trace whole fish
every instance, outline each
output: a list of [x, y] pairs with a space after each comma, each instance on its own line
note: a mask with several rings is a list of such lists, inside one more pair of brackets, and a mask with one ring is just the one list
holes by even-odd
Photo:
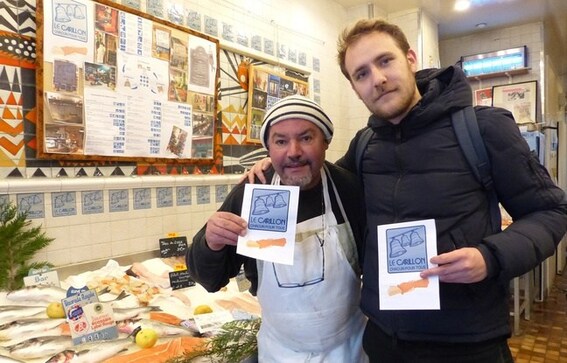
[[73, 346], [73, 342], [71, 336], [47, 336], [43, 337], [38, 337], [26, 340], [12, 346], [6, 347], [12, 357], [25, 360], [44, 357], [49, 357]]
[[38, 319], [27, 319], [17, 320], [7, 324], [0, 326], [0, 340], [8, 340], [16, 338], [20, 335], [35, 331], [38, 332], [46, 331], [57, 327], [66, 322], [66, 320], [64, 319], [36, 318]]
[[103, 341], [83, 344], [76, 346], [72, 349], [67, 349], [53, 356], [44, 363], [98, 363], [110, 358], [128, 349], [128, 347], [134, 345], [133, 340], [129, 338], [128, 338], [109, 341]]
[[48, 302], [60, 301], [67, 296], [67, 291], [62, 288], [54, 286], [46, 286], [40, 285], [38, 286], [28, 287], [21, 289], [12, 291], [6, 294], [6, 299], [10, 301], [19, 302]]
[[137, 317], [141, 314], [147, 313], [153, 311], [161, 311], [160, 307], [154, 306], [143, 306], [145, 307], [125, 308], [113, 308], [113, 316], [115, 321], [117, 322], [125, 320], [132, 319]]
[[26, 340], [39, 337], [56, 336], [71, 336], [69, 330], [64, 328], [67, 326], [67, 324], [62, 324], [56, 327], [45, 330], [37, 331], [30, 331], [19, 334], [15, 337], [13, 337], [9, 340], [0, 340], [0, 347], [8, 347], [17, 344]]
[[142, 329], [149, 328], [155, 330], [159, 337], [189, 336], [199, 336], [199, 332], [180, 325], [174, 325], [154, 320], [146, 319], [130, 319], [116, 323], [119, 333], [132, 334], [137, 327], [141, 327]]
[[42, 316], [47, 317], [46, 313], [46, 306], [37, 306], [15, 305], [4, 305], [0, 307], [0, 325], [1, 325], [20, 319], [25, 318]]

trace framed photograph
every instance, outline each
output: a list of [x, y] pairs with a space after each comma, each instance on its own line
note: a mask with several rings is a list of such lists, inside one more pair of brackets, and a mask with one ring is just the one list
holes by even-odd
[[530, 81], [528, 82], [510, 84], [492, 87], [492, 106], [501, 107], [511, 111], [517, 124], [524, 125], [536, 123], [537, 117], [537, 81]]
[[296, 94], [308, 96], [309, 86], [306, 78], [296, 77], [267, 66], [261, 66], [249, 65], [249, 72], [248, 102], [247, 115], [246, 140], [249, 143], [259, 144], [261, 142], [260, 137], [260, 131], [265, 112], [269, 110], [275, 102], [288, 96]]
[[491, 106], [492, 104], [492, 88], [486, 88], [482, 89], [479, 89], [474, 91], [474, 105], [477, 106]]

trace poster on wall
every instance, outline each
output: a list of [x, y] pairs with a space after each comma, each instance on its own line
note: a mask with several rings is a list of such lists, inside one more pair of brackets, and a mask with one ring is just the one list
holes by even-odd
[[290, 77], [265, 66], [262, 67], [250, 65], [249, 70], [248, 105], [247, 132], [247, 142], [254, 143], [260, 143], [260, 131], [265, 112], [269, 110], [273, 104], [279, 100], [288, 96], [296, 94], [308, 96], [309, 85], [307, 81], [297, 78]]
[[491, 106], [492, 104], [492, 88], [486, 88], [482, 89], [479, 89], [474, 91], [474, 105], [477, 106]]
[[515, 120], [518, 125], [526, 125], [536, 123], [537, 87], [537, 81], [526, 82], [496, 86], [492, 87], [492, 105], [498, 107], [504, 108], [512, 112]]
[[52, 158], [79, 157], [155, 158], [172, 159], [212, 159], [216, 108], [216, 92], [218, 73], [218, 40], [161, 20], [150, 20], [144, 14], [106, 0], [44, 0], [37, 3], [44, 16], [43, 31], [37, 35], [43, 47], [39, 54], [38, 89], [42, 91], [38, 137], [40, 156], [47, 154]]

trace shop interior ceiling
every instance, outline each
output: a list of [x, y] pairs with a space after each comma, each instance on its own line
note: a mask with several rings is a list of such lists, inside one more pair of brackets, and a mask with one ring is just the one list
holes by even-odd
[[[368, 5], [370, 15], [373, 7], [375, 14], [379, 14], [378, 8], [388, 13], [418, 8], [422, 9], [432, 16], [439, 25], [438, 31], [441, 40], [481, 31], [535, 21], [545, 21], [548, 26], [554, 27], [560, 38], [561, 47], [564, 53], [562, 67], [559, 71], [564, 81], [564, 89], [567, 93], [567, 0], [470, 0], [470, 8], [462, 12], [454, 11], [455, 0], [376, 0], [372, 1], [364, 0], [334, 0], [345, 8], [363, 5]], [[485, 24], [483, 28], [477, 24]]]

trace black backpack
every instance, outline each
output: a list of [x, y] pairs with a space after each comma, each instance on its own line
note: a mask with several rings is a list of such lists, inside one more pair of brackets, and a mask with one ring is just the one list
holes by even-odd
[[[490, 163], [484, 142], [480, 133], [475, 113], [472, 105], [465, 108], [458, 110], [451, 114], [451, 119], [453, 128], [460, 146], [470, 166], [475, 177], [485, 189], [490, 206], [491, 224], [493, 232], [497, 233], [501, 231], [501, 215], [497, 196], [493, 186]], [[356, 149], [356, 163], [357, 173], [360, 180], [362, 172], [361, 169], [362, 156], [374, 132], [371, 128], [366, 128], [361, 134]]]

